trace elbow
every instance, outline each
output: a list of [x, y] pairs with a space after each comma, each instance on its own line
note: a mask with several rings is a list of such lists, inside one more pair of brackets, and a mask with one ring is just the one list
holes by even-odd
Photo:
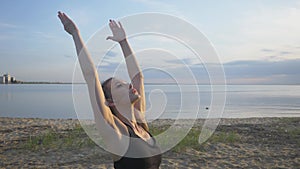
[[144, 76], [142, 72], [141, 71], [137, 73], [136, 76], [137, 77], [140, 79], [144, 79]]
[[134, 82], [138, 83], [143, 82], [144, 78], [143, 74], [140, 72], [136, 74], [134, 75], [136, 76], [131, 77], [131, 81]]

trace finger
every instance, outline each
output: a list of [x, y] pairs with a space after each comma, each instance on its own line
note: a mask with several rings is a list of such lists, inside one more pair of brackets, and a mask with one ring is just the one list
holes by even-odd
[[59, 10], [58, 15], [59, 19], [62, 20], [62, 14]]
[[63, 14], [64, 18], [70, 20], [72, 20], [68, 17], [69, 16], [64, 13]]
[[58, 15], [58, 18], [62, 21], [61, 15]]
[[118, 23], [121, 29], [122, 28], [123, 30], [123, 27], [120, 21]]
[[64, 25], [67, 21], [66, 15], [63, 13], [59, 12], [59, 15], [58, 15], [61, 20], [61, 21]]
[[115, 25], [112, 19], [110, 19], [109, 22], [109, 24], [112, 24], [110, 25], [114, 27]]
[[112, 25], [114, 28], [116, 25], [116, 24], [114, 20], [110, 19], [109, 21]]
[[62, 15], [58, 15], [59, 18], [62, 24], [65, 25], [67, 22], [63, 16]]
[[114, 19], [112, 22], [115, 27], [119, 27]]
[[111, 23], [110, 21], [109, 26], [112, 31], [113, 27], [114, 27], [112, 22]]

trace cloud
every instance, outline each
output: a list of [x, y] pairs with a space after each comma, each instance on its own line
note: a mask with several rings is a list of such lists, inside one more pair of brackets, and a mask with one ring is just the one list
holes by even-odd
[[67, 58], [76, 58], [76, 56], [69, 55], [65, 54], [64, 57]]
[[271, 61], [238, 61], [230, 62], [223, 65], [225, 70], [227, 81], [228, 83], [243, 84], [300, 84], [300, 59], [295, 59], [293, 60]]
[[[300, 15], [300, 9], [298, 5], [297, 7], [293, 8], [274, 8], [276, 7], [269, 8], [265, 8], [259, 12], [255, 15], [250, 16], [244, 20], [242, 28], [246, 36], [253, 36], [248, 38], [259, 39], [268, 42], [271, 40], [273, 44], [277, 44], [288, 43], [290, 39], [295, 40], [300, 36], [294, 33], [299, 33], [300, 24], [297, 21]], [[276, 39], [278, 41], [272, 41]]]
[[15, 30], [22, 27], [20, 27], [20, 26], [8, 23], [2, 22], [0, 22], [0, 30], [2, 33], [0, 36], [0, 41], [13, 40], [18, 38], [19, 37], [15, 34]]
[[254, 8], [251, 12], [245, 13], [240, 17], [238, 24], [233, 27], [235, 31], [234, 34], [229, 34], [225, 38], [226, 42], [223, 44], [216, 47], [222, 56], [224, 62], [243, 59], [246, 60], [250, 60], [265, 59], [273, 61], [288, 59], [295, 59], [300, 58], [300, 50], [294, 45], [300, 43], [300, 24], [299, 20], [300, 16], [300, 5], [295, 5], [291, 3], [287, 3], [283, 6], [266, 5], [256, 9]]
[[282, 51], [281, 50], [280, 55], [286, 55], [293, 54], [293, 52], [286, 51]]
[[8, 23], [0, 22], [0, 29], [4, 28], [5, 29], [9, 28], [10, 29], [14, 28], [18, 28], [19, 26], [12, 24]]
[[[254, 61], [252, 60], [243, 60], [230, 62], [223, 64], [227, 84], [246, 84], [250, 85], [257, 84], [300, 84], [300, 59], [294, 59], [292, 60], [285, 60], [277, 61], [263, 60], [265, 61], [258, 60]], [[207, 67], [213, 68], [216, 64], [187, 64], [186, 66], [168, 67], [163, 68], [155, 67], [143, 69], [146, 84], [147, 83], [171, 83], [194, 84], [195, 80], [200, 84], [210, 84], [213, 77], [210, 77], [208, 72]], [[107, 64], [104, 64], [97, 66], [98, 72], [102, 80], [114, 76], [121, 79], [129, 81], [126, 65], [123, 62], [120, 66], [120, 63], [111, 63]], [[218, 84], [218, 79], [215, 77], [216, 81]]]
[[298, 57], [299, 49], [296, 48], [298, 47], [288, 46], [287, 46], [280, 48], [283, 50], [273, 49], [261, 49], [262, 54], [260, 55], [264, 58], [268, 60], [275, 61], [288, 59], [292, 59], [289, 57], [292, 56], [296, 54]]
[[51, 39], [51, 40], [55, 39], [55, 40], [59, 38], [59, 37], [52, 35], [48, 33], [37, 31], [35, 32], [33, 32], [37, 37], [42, 38], [47, 40]]
[[194, 64], [194, 60], [196, 59], [192, 58], [178, 58], [176, 59], [171, 59], [166, 62], [171, 63], [178, 65], [177, 66], [189, 65], [193, 65]]
[[262, 52], [274, 52], [274, 50], [270, 49], [261, 49]]
[[[292, 60], [270, 61], [267, 60], [263, 61], [258, 60], [254, 61], [249, 60], [247, 61], [235, 61], [227, 63], [223, 65], [226, 77], [227, 84], [300, 84], [300, 59], [294, 59]], [[210, 84], [210, 79], [213, 77], [209, 77], [209, 73], [206, 66], [213, 68], [214, 64], [195, 64], [193, 65], [189, 65], [190, 72], [186, 71], [186, 67], [180, 67], [169, 69], [169, 71], [173, 77], [181, 79], [177, 81], [183, 81], [187, 83], [193, 83], [192, 75], [188, 73], [191, 73], [200, 84]], [[173, 80], [165, 75], [159, 75], [159, 73], [148, 73], [145, 79], [148, 78], [146, 82], [151, 82], [151, 79], [162, 79], [167, 82]], [[163, 74], [163, 72], [160, 73]]]

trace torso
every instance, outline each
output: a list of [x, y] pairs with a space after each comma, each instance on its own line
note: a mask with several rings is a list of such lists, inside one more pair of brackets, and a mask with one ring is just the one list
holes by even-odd
[[138, 125], [134, 128], [125, 123], [123, 123], [127, 126], [128, 132], [130, 136], [130, 144], [127, 151], [123, 157], [116, 161], [114, 163], [115, 168], [118, 169], [134, 168], [145, 169], [158, 169], [161, 162], [161, 152], [159, 147], [156, 142], [156, 141], [151, 135], [151, 134]]
[[136, 124], [135, 126], [137, 127], [132, 127], [133, 130], [135, 135], [136, 135], [142, 139], [149, 144], [153, 146], [154, 144], [153, 136], [152, 138], [149, 133], [142, 127], [140, 125]]

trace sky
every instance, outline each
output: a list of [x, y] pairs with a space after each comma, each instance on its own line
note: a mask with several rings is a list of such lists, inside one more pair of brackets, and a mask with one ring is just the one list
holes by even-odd
[[[84, 41], [88, 43], [99, 30], [107, 25], [109, 19], [121, 19], [127, 16], [145, 13], [161, 13], [182, 19], [199, 30], [210, 41], [219, 57], [219, 62], [223, 66], [228, 84], [300, 84], [300, 0], [260, 0], [246, 1], [230, 0], [218, 1], [214, 0], [208, 1], [204, 0], [170, 1], [146, 0], [115, 0], [107, 1], [91, 0], [87, 2], [76, 0], [57, 0], [45, 1], [29, 0], [23, 1], [19, 0], [2, 0], [0, 7], [0, 74], [9, 73], [18, 80], [27, 81], [37, 81], [72, 82], [76, 60], [76, 55], [72, 37], [65, 32], [57, 16], [57, 11], [62, 11], [68, 14], [76, 23], [80, 30]], [[209, 78], [205, 65], [213, 64], [192, 60], [190, 55], [184, 52], [182, 48], [169, 45], [173, 41], [165, 37], [140, 36], [130, 39], [133, 49], [141, 55], [138, 59], [144, 71], [146, 82], [170, 82], [172, 74], [176, 74], [178, 79], [185, 77], [184, 70], [183, 62], [188, 65], [192, 75], [196, 78], [199, 83], [209, 83]], [[116, 46], [106, 54], [107, 59], [98, 68], [105, 78], [114, 72], [122, 58], [121, 50]], [[124, 20], [128, 32], [144, 24], [136, 23], [127, 26]], [[168, 25], [170, 30], [174, 29], [175, 25]], [[150, 69], [149, 65], [158, 67], [158, 69]], [[182, 59], [181, 65], [178, 61], [178, 57]], [[146, 46], [152, 51], [144, 50]], [[154, 53], [159, 57], [153, 57]], [[96, 58], [100, 56], [92, 56]]]

